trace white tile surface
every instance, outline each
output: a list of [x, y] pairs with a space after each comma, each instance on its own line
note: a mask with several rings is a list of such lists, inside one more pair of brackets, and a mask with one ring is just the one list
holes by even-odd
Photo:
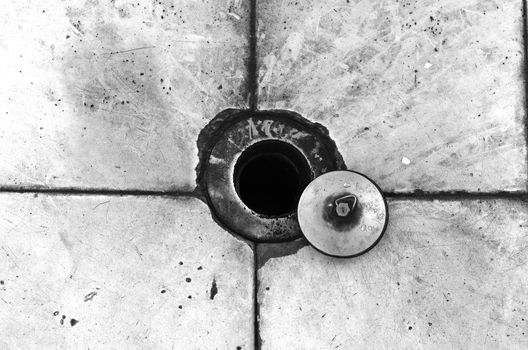
[[0, 12], [0, 76], [0, 185], [14, 186], [168, 190], [189, 190], [194, 188], [197, 157], [196, 139], [201, 128], [220, 111], [230, 107], [246, 108], [247, 3], [232, 0], [184, 1], [75, 1], [40, 0], [36, 1], [5, 1]]
[[522, 0], [493, 1], [489, 0], [453, 1], [392, 1], [372, 0], [288, 1], [258, 1], [259, 105], [260, 109], [281, 108], [294, 110], [307, 118], [321, 123], [328, 128], [349, 168], [364, 173], [375, 180], [385, 191], [406, 192], [415, 190], [432, 191], [526, 191], [526, 148], [524, 136], [525, 102], [523, 70]]
[[391, 220], [387, 232], [378, 245], [368, 253], [355, 259], [341, 260], [324, 256], [309, 247], [302, 248], [296, 254], [269, 259], [259, 271], [260, 334], [262, 339], [262, 349], [505, 349], [525, 349], [528, 345], [528, 212], [526, 203], [508, 200], [431, 202], [425, 201], [392, 200], [390, 204]]
[[[222, 349], [253, 349], [253, 254], [250, 246], [221, 229], [213, 221], [205, 204], [194, 198], [177, 198], [38, 195], [0, 194], [0, 349]], [[72, 326], [72, 319], [79, 321]]]

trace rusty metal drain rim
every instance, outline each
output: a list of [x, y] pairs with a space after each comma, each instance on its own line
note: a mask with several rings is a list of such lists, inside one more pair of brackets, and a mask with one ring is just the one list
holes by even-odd
[[252, 146], [265, 141], [284, 143], [297, 150], [307, 162], [310, 172], [308, 182], [326, 172], [345, 168], [344, 162], [338, 152], [334, 142], [329, 138], [326, 130], [318, 124], [312, 123], [292, 111], [262, 111], [228, 110], [221, 113], [210, 123], [211, 127], [206, 133], [211, 136], [207, 141], [207, 149], [201, 152], [198, 179], [200, 187], [216, 219], [224, 226], [235, 233], [256, 242], [279, 242], [292, 240], [303, 236], [298, 223], [296, 211], [280, 216], [269, 216], [260, 214], [247, 206], [238, 195], [235, 184], [235, 165], [242, 154]]

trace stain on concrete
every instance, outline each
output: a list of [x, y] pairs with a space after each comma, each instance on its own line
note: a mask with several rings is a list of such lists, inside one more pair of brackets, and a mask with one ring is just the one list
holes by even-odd
[[214, 300], [215, 296], [217, 295], [218, 291], [217, 285], [216, 278], [213, 277], [213, 280], [211, 285], [210, 294], [210, 299], [213, 300]]
[[84, 302], [87, 302], [92, 300], [98, 293], [95, 291], [93, 291], [84, 296]]
[[257, 263], [257, 269], [262, 268], [270, 259], [279, 258], [295, 254], [301, 249], [309, 245], [308, 241], [304, 238], [301, 238], [290, 242], [278, 243], [260, 243], [256, 245]]

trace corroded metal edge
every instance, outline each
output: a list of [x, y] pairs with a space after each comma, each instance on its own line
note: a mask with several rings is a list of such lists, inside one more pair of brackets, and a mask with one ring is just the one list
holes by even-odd
[[[256, 111], [230, 109], [220, 112], [201, 132], [198, 137], [199, 161], [197, 168], [197, 190], [209, 206], [217, 222], [225, 228], [248, 239], [259, 242], [275, 242], [288, 241], [302, 237], [295, 213], [285, 217], [266, 217], [253, 212], [243, 204], [232, 185], [232, 169], [239, 155], [250, 146], [260, 141], [277, 140], [286, 142], [297, 148], [307, 159], [313, 174], [312, 179], [328, 171], [347, 169], [335, 143], [329, 136], [328, 130], [320, 124], [310, 122], [295, 112], [282, 110]], [[246, 133], [241, 132], [242, 126], [248, 128]], [[280, 128], [280, 132], [270, 133], [270, 127], [277, 132]], [[275, 129], [270, 125], [275, 123]]]

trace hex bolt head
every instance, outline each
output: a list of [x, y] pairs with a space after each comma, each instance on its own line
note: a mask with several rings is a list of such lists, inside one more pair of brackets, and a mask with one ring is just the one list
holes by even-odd
[[335, 213], [340, 217], [344, 217], [349, 215], [354, 212], [357, 206], [358, 201], [356, 196], [352, 194], [346, 196], [344, 196], [336, 200], [335, 199], [334, 205]]

